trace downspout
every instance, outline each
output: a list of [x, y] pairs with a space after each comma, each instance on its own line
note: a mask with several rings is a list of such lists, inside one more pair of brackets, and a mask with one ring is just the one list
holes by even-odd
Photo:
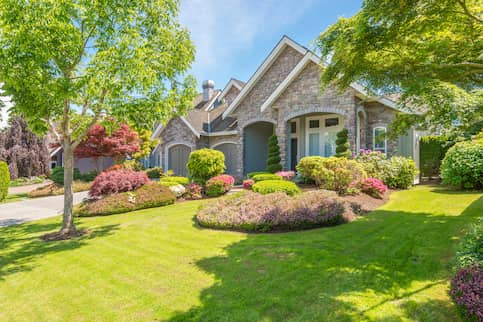
[[208, 147], [211, 147], [210, 140], [210, 135], [209, 135], [211, 132], [210, 114], [210, 111], [208, 111], [208, 115], [207, 119], [208, 123], [207, 126], [208, 140], [207, 138]]

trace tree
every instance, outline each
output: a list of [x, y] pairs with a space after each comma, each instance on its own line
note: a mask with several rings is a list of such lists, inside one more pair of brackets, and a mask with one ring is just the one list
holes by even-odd
[[138, 161], [148, 156], [149, 156], [152, 151], [160, 142], [158, 139], [152, 139], [152, 131], [145, 129], [141, 129], [139, 132], [139, 138], [141, 139], [141, 143], [140, 150], [132, 155], [133, 158]]
[[276, 135], [271, 135], [268, 141], [268, 148], [267, 167], [267, 171], [273, 173], [277, 172], [282, 170], [282, 166], [280, 162], [281, 160], [280, 153], [280, 149], [278, 144], [278, 140]]
[[399, 98], [401, 108], [415, 112], [416, 115], [400, 114], [391, 129], [394, 135], [402, 133], [417, 122], [427, 129], [444, 134], [468, 136], [479, 131], [483, 123], [483, 36], [482, 3], [478, 0], [445, 0], [437, 1], [417, 0], [403, 1], [381, 0], [365, 0], [361, 10], [351, 18], [341, 18], [318, 37], [317, 45], [326, 64], [321, 77], [323, 87], [333, 83], [341, 89], [348, 87], [352, 82], [359, 82], [374, 94], [396, 94]]
[[49, 171], [49, 152], [43, 139], [36, 135], [28, 129], [26, 122], [21, 117], [13, 116], [9, 123], [9, 127], [0, 133], [0, 160], [8, 162], [11, 179], [15, 179], [19, 177], [29, 177], [34, 176], [47, 175]]
[[348, 131], [345, 127], [344, 129], [340, 131], [335, 135], [337, 135], [336, 144], [336, 156], [339, 157], [347, 157], [351, 156], [351, 151], [349, 150], [348, 135]]
[[88, 132], [85, 139], [81, 141], [74, 151], [74, 155], [79, 158], [94, 158], [96, 161], [98, 174], [102, 171], [102, 166], [99, 161], [103, 157], [110, 157], [114, 159], [115, 163], [119, 163], [127, 157], [125, 156], [130, 156], [140, 151], [140, 140], [137, 132], [131, 130], [127, 124], [120, 124], [120, 126], [109, 135], [104, 125], [98, 123], [91, 127]]
[[194, 77], [184, 76], [194, 59], [194, 49], [187, 30], [178, 23], [179, 2], [175, 0], [91, 1], [70, 0], [60, 1], [53, 0], [19, 1], [0, 0], [0, 82], [6, 95], [10, 95], [13, 105], [11, 113], [24, 115], [31, 128], [41, 132], [51, 131], [63, 148], [65, 173], [63, 224], [57, 238], [65, 238], [76, 234], [72, 213], [73, 193], [72, 188], [74, 151], [86, 135], [91, 126], [104, 117], [112, 117], [118, 121], [134, 125], [138, 128], [153, 128], [155, 121], [165, 122], [174, 115], [181, 115], [187, 111], [196, 93]]

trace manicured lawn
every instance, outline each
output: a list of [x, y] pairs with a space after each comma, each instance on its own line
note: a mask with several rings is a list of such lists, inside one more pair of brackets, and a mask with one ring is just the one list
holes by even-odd
[[14, 194], [11, 194], [7, 195], [7, 197], [3, 200], [0, 203], [6, 203], [20, 201], [27, 199], [28, 199], [28, 194], [26, 193], [18, 193]]
[[46, 243], [39, 240], [38, 236], [58, 228], [59, 218], [0, 229], [0, 320], [149, 320], [248, 321], [339, 321], [381, 320], [458, 321], [455, 309], [447, 296], [448, 280], [454, 247], [466, 227], [483, 213], [483, 194], [474, 192], [461, 193], [425, 186], [394, 194], [389, 204], [360, 220], [341, 226], [293, 233], [273, 234], [246, 234], [197, 228], [192, 219], [200, 202], [187, 202], [165, 207], [106, 217], [80, 219], [79, 226], [91, 230], [91, 234], [76, 241]]

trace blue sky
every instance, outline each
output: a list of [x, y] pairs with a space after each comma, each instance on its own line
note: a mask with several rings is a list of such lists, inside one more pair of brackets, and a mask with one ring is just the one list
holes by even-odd
[[201, 82], [206, 79], [214, 80], [217, 88], [223, 88], [231, 76], [244, 81], [248, 80], [283, 35], [286, 35], [310, 49], [313, 49], [313, 40], [324, 30], [340, 17], [351, 17], [361, 8], [362, 0], [234, 0], [181, 0], [180, 22], [190, 30], [197, 53], [191, 72], [196, 78], [200, 86]]

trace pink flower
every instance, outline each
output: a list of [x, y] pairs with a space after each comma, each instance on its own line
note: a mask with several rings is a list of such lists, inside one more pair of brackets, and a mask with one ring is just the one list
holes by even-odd
[[279, 171], [275, 173], [275, 174], [281, 177], [285, 180], [289, 180], [293, 178], [295, 176], [295, 172], [293, 171]]
[[381, 198], [388, 189], [386, 185], [380, 180], [376, 178], [368, 178], [364, 180], [363, 180], [361, 184], [361, 191], [376, 198]]
[[253, 185], [255, 182], [255, 181], [251, 179], [248, 179], [243, 181], [243, 188], [249, 190], [251, 190]]

